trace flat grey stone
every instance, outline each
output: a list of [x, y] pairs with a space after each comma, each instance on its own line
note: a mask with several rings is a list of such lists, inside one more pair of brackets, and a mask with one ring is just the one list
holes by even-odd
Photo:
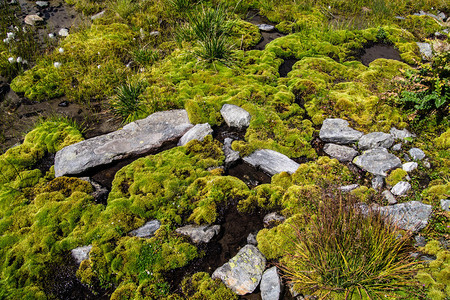
[[89, 252], [91, 251], [92, 247], [92, 245], [88, 245], [86, 246], [78, 247], [74, 249], [71, 250], [71, 254], [77, 263], [77, 264], [81, 264], [82, 261], [88, 259], [89, 259]]
[[409, 182], [405, 181], [401, 181], [396, 184], [393, 188], [392, 186], [391, 193], [394, 195], [398, 196], [402, 196], [406, 194], [411, 188], [411, 184]]
[[263, 171], [272, 176], [278, 173], [285, 172], [292, 174], [299, 168], [299, 164], [292, 160], [286, 156], [278, 152], [272, 150], [266, 149], [258, 150], [254, 152], [250, 155], [243, 158], [245, 162], [255, 167], [260, 167]]
[[90, 18], [92, 21], [98, 19], [102, 18], [106, 14], [106, 10], [104, 10], [96, 14], [91, 16]]
[[266, 32], [270, 32], [276, 29], [275, 28], [273, 25], [265, 24], [259, 24], [257, 25], [260, 30]]
[[384, 148], [374, 148], [366, 151], [361, 155], [354, 158], [353, 163], [364, 170], [365, 170], [375, 175], [387, 176], [386, 172], [392, 169], [394, 169], [402, 166], [401, 160], [397, 157], [389, 152]]
[[224, 144], [223, 149], [225, 157], [225, 162], [224, 160], [225, 166], [227, 166], [231, 165], [235, 162], [239, 160], [240, 156], [239, 152], [232, 149], [232, 144], [233, 140], [230, 138], [225, 138], [224, 140]]
[[62, 37], [67, 37], [69, 34], [69, 30], [66, 28], [62, 28], [58, 31], [58, 35]]
[[44, 20], [43, 18], [37, 15], [27, 15], [24, 19], [25, 24], [27, 24], [31, 26], [35, 26], [35, 25], [43, 22]]
[[158, 220], [151, 220], [145, 224], [141, 227], [134, 230], [129, 233], [129, 235], [141, 238], [149, 238], [153, 236], [155, 232], [159, 229], [161, 224]]
[[396, 143], [398, 144], [393, 145], [391, 149], [394, 151], [400, 151], [402, 148], [402, 144], [400, 143]]
[[415, 242], [414, 247], [425, 247], [427, 242], [426, 243], [426, 238], [420, 235], [416, 235], [415, 238], [416, 244]]
[[395, 197], [389, 190], [386, 190], [382, 192], [382, 195], [384, 199], [386, 199], [389, 204], [392, 205], [397, 203], [397, 201]]
[[221, 279], [223, 283], [235, 293], [238, 295], [245, 295], [253, 292], [259, 284], [266, 264], [266, 260], [263, 254], [253, 245], [246, 245], [232, 258], [222, 266], [215, 270], [212, 276], [213, 279], [217, 278]]
[[347, 193], [352, 191], [353, 190], [354, 190], [359, 187], [359, 184], [352, 184], [350, 185], [340, 186], [338, 189], [344, 193]]
[[277, 267], [273, 266], [265, 271], [262, 276], [260, 288], [261, 292], [261, 296], [262, 300], [276, 300], [280, 299], [282, 284], [281, 279], [277, 272]]
[[418, 168], [418, 163], [414, 162], [407, 162], [402, 165], [402, 169], [407, 172], [411, 172]]
[[440, 201], [441, 209], [445, 211], [450, 211], [450, 199], [441, 199]]
[[352, 161], [352, 160], [358, 153], [357, 151], [350, 147], [346, 146], [329, 143], [328, 143], [326, 144], [325, 144], [323, 149], [325, 153], [331, 157], [336, 159], [341, 162], [347, 162]]
[[204, 138], [208, 135], [212, 135], [213, 131], [211, 127], [208, 123], [203, 123], [205, 124], [198, 124], [196, 125], [184, 134], [180, 139], [178, 143], [178, 146], [182, 146], [186, 145], [189, 141], [196, 140], [203, 141]]
[[425, 228], [431, 215], [432, 211], [432, 206], [424, 204], [418, 201], [412, 201], [404, 203], [397, 204], [390, 206], [386, 206], [378, 208], [378, 209], [383, 215], [387, 216], [390, 221], [397, 226], [402, 229], [417, 232]]
[[194, 243], [198, 243], [202, 242], [205, 243], [209, 243], [213, 237], [217, 235], [220, 231], [220, 225], [187, 225], [176, 229], [176, 232], [183, 235], [189, 236]]
[[416, 43], [419, 48], [420, 53], [423, 60], [428, 61], [430, 61], [433, 57], [433, 51], [431, 46], [429, 43], [417, 42]]
[[236, 105], [224, 104], [221, 109], [220, 112], [226, 123], [229, 127], [235, 127], [239, 129], [242, 129], [248, 127], [250, 123], [251, 117], [251, 115], [244, 109]]
[[284, 222], [287, 219], [283, 216], [276, 212], [272, 212], [264, 216], [263, 221], [264, 227], [272, 227], [279, 224]]
[[381, 147], [382, 148], [389, 148], [393, 145], [394, 141], [393, 135], [381, 132], [373, 132], [363, 136], [359, 139], [358, 146], [359, 149], [364, 150]]
[[411, 156], [413, 160], [421, 160], [425, 158], [425, 154], [421, 149], [417, 148], [412, 148], [408, 151]]
[[390, 130], [390, 134], [395, 138], [393, 139], [398, 139], [408, 142], [408, 140], [407, 139], [415, 137], [415, 135], [411, 133], [406, 129], [399, 130], [394, 127], [393, 126]]
[[49, 6], [49, 2], [45, 1], [36, 1], [36, 5], [42, 8], [48, 7]]
[[173, 111], [157, 112], [144, 119], [129, 123], [120, 130], [108, 134], [95, 137], [66, 147], [56, 153], [55, 158], [55, 176], [76, 175], [95, 167], [108, 164], [115, 161], [144, 154], [157, 149], [167, 142], [172, 142], [176, 141], [186, 132], [192, 127], [185, 110], [171, 110]]
[[363, 134], [362, 132], [353, 129], [349, 127], [348, 121], [342, 119], [336, 118], [331, 118], [329, 119], [325, 119], [320, 130], [319, 134], [319, 138], [325, 142], [341, 144], [350, 144], [355, 142], [359, 140]]
[[372, 178], [372, 188], [374, 188], [376, 190], [381, 190], [383, 188], [384, 184], [384, 176], [376, 175]]

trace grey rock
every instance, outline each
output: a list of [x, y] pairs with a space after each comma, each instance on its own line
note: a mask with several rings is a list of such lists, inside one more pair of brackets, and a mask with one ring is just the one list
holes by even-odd
[[129, 233], [129, 235], [141, 238], [151, 238], [160, 227], [161, 223], [157, 220], [151, 220], [145, 224], [141, 227], [134, 230]]
[[405, 153], [403, 156], [403, 159], [408, 162], [412, 161], [411, 160], [409, 156]]
[[276, 300], [280, 299], [282, 284], [280, 276], [278, 275], [276, 266], [273, 266], [265, 271], [262, 276], [260, 288], [261, 292], [261, 296], [262, 300]]
[[358, 146], [359, 149], [364, 150], [381, 147], [382, 148], [389, 148], [393, 145], [394, 141], [393, 135], [381, 132], [373, 132], [363, 136], [359, 139]]
[[402, 16], [395, 16], [396, 19], [401, 20], [405, 20], [406, 18]]
[[439, 12], [437, 15], [437, 16], [440, 20], [445, 21], [447, 18], [444, 12]]
[[89, 259], [89, 252], [91, 251], [92, 247], [92, 245], [88, 245], [86, 246], [78, 247], [74, 249], [71, 250], [71, 254], [77, 263], [77, 264], [81, 264], [82, 261], [88, 259]]
[[404, 203], [397, 204], [390, 206], [386, 206], [378, 208], [378, 209], [383, 215], [387, 216], [390, 221], [397, 226], [402, 229], [414, 232], [417, 232], [425, 228], [428, 223], [429, 218], [431, 217], [432, 209], [432, 205], [426, 205], [418, 201], [411, 201]]
[[441, 209], [445, 211], [450, 211], [450, 199], [441, 199], [440, 201]]
[[433, 57], [433, 52], [432, 47], [429, 43], [417, 42], [416, 43], [419, 48], [420, 53], [423, 60], [428, 61], [430, 61]]
[[247, 244], [248, 244], [252, 245], [257, 246], [256, 234], [252, 233], [249, 233], [248, 237], [247, 235]]
[[384, 176], [377, 175], [373, 177], [371, 183], [372, 181], [372, 188], [374, 188], [376, 190], [381, 190], [383, 188], [384, 184]]
[[35, 25], [43, 22], [44, 20], [43, 18], [37, 15], [27, 15], [24, 19], [25, 24], [32, 25], [30, 26], [35, 26]]
[[391, 149], [394, 151], [400, 151], [402, 148], [402, 144], [400, 143], [396, 143], [398, 144], [393, 145]]
[[397, 203], [397, 201], [395, 197], [389, 190], [386, 190], [382, 192], [382, 195], [384, 199], [386, 199], [389, 204], [392, 205]]
[[109, 192], [109, 190], [105, 187], [104, 187], [95, 181], [88, 177], [80, 177], [80, 179], [86, 181], [90, 183], [94, 189], [94, 190], [91, 194], [94, 198], [97, 203], [106, 203]]
[[58, 31], [58, 35], [62, 37], [67, 37], [69, 34], [69, 30], [66, 28], [62, 28]]
[[212, 275], [212, 279], [219, 278], [229, 288], [238, 295], [243, 295], [254, 292], [260, 281], [266, 264], [266, 260], [262, 253], [253, 245], [246, 245], [232, 258], [225, 264], [214, 271]]
[[350, 147], [346, 146], [329, 143], [325, 144], [323, 149], [325, 153], [331, 157], [336, 159], [341, 162], [347, 162], [352, 161], [352, 160], [358, 153], [357, 151]]
[[182, 146], [186, 145], [189, 141], [196, 140], [203, 141], [204, 138], [208, 135], [212, 135], [213, 131], [211, 127], [208, 123], [203, 123], [205, 124], [198, 124], [196, 125], [184, 134], [181, 138], [178, 143], [178, 146]]
[[260, 30], [266, 32], [270, 32], [276, 29], [275, 28], [273, 25], [265, 24], [259, 24], [257, 25]]
[[366, 151], [361, 155], [354, 158], [353, 163], [359, 167], [375, 175], [387, 176], [386, 172], [392, 169], [396, 168], [401, 167], [402, 164], [400, 159], [394, 155], [389, 153], [385, 148], [374, 148]]
[[351, 192], [353, 190], [357, 189], [359, 186], [359, 184], [352, 184], [350, 185], [340, 186], [338, 189], [344, 193]]
[[406, 129], [399, 130], [394, 127], [393, 126], [390, 130], [390, 134], [396, 139], [398, 139], [408, 142], [408, 140], [407, 139], [415, 137], [415, 135], [411, 133]]
[[213, 237], [220, 233], [220, 225], [187, 225], [176, 229], [176, 232], [183, 235], [189, 236], [194, 243], [209, 243]]
[[160, 35], [160, 32], [158, 31], [151, 31], [149, 34], [149, 36], [155, 37]]
[[263, 171], [272, 176], [278, 173], [287, 172], [291, 174], [295, 172], [300, 165], [286, 156], [278, 152], [272, 150], [266, 149], [262, 150], [258, 150], [254, 152], [250, 155], [243, 158], [244, 161], [251, 165], [255, 167], [260, 167]]
[[263, 221], [265, 227], [272, 227], [279, 224], [284, 222], [286, 219], [285, 217], [281, 215], [276, 212], [272, 212], [264, 216]]
[[409, 182], [405, 181], [400, 181], [391, 189], [391, 193], [397, 196], [402, 196], [406, 194], [411, 188], [411, 184]]
[[417, 235], [413, 238], [415, 238], [415, 242], [414, 247], [425, 247], [425, 246], [427, 242], [426, 243], [426, 238], [420, 235]]
[[421, 149], [417, 148], [412, 148], [408, 151], [411, 156], [413, 160], [421, 160], [425, 158], [425, 154]]
[[101, 18], [104, 17], [105, 13], [106, 15], [106, 10], [104, 10], [96, 14], [91, 16], [90, 19], [93, 21]]
[[41, 8], [44, 8], [49, 6], [49, 2], [45, 1], [36, 1], [36, 5]]
[[192, 127], [185, 110], [171, 110], [173, 111], [158, 112], [151, 115], [144, 119], [129, 123], [120, 130], [108, 134], [95, 137], [66, 147], [56, 153], [55, 158], [55, 176], [75, 175], [97, 166], [108, 164], [114, 161], [147, 153], [160, 147], [167, 142], [177, 141], [180, 137]]
[[251, 115], [244, 109], [236, 105], [224, 104], [221, 109], [220, 112], [226, 123], [229, 127], [235, 127], [239, 129], [242, 129], [248, 127], [250, 123], [251, 117]]
[[402, 165], [402, 169], [407, 172], [411, 172], [418, 168], [418, 163], [414, 162], [407, 162]]
[[431, 167], [431, 165], [429, 161], [425, 160], [424, 162], [423, 160], [423, 165], [425, 168], [430, 169]]
[[342, 119], [336, 118], [331, 118], [329, 119], [325, 119], [320, 130], [319, 134], [319, 138], [325, 142], [341, 144], [348, 144], [353, 143], [359, 140], [363, 134], [363, 133], [353, 129], [349, 127], [348, 121]]
[[232, 144], [233, 140], [230, 138], [225, 138], [224, 140], [224, 144], [223, 149], [225, 157], [225, 162], [224, 160], [225, 166], [233, 165], [231, 164], [235, 163], [238, 159], [239, 161], [240, 156], [238, 151], [234, 151], [232, 148]]

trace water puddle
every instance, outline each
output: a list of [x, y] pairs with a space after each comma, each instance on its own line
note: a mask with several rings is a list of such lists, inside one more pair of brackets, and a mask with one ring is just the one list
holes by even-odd
[[361, 53], [358, 55], [362, 63], [367, 66], [373, 61], [380, 58], [389, 59], [400, 61], [402, 61], [399, 51], [395, 49], [393, 45], [381, 44], [375, 44], [361, 50]]
[[226, 171], [226, 175], [234, 176], [246, 183], [249, 188], [253, 188], [261, 184], [270, 183], [271, 181], [271, 177], [260, 170], [240, 160], [239, 162], [227, 170]]
[[286, 77], [288, 73], [292, 70], [293, 65], [299, 60], [295, 58], [286, 58], [282, 64], [280, 65], [279, 70], [280, 77]]
[[[260, 31], [262, 38], [260, 41], [253, 49], [260, 50], [264, 50], [266, 45], [272, 41], [280, 37], [286, 36], [287, 35], [280, 32], [275, 29], [275, 30], [270, 32]], [[247, 14], [246, 21], [247, 21], [255, 25], [266, 24], [275, 26], [276, 24], [272, 22], [271, 22], [264, 16], [260, 15], [259, 11], [255, 9], [250, 9]]]

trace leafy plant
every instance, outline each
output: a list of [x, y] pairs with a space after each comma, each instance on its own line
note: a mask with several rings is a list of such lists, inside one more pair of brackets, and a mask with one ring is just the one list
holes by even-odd
[[409, 255], [407, 242], [409, 238], [407, 233], [399, 237], [399, 233], [393, 225], [388, 224], [382, 216], [369, 209], [364, 210], [351, 198], [340, 195], [333, 195], [327, 194], [319, 204], [319, 212], [311, 217], [310, 222], [305, 230], [301, 230], [299, 226], [295, 226], [296, 234], [293, 250], [281, 260], [281, 266], [287, 277], [294, 285], [295, 290], [309, 295], [330, 299], [342, 298], [350, 299], [354, 296], [360, 299], [382, 298], [387, 294], [398, 291], [406, 291], [408, 287], [412, 285], [413, 267], [414, 263]]
[[114, 100], [110, 104], [112, 108], [114, 113], [119, 116], [123, 119], [124, 123], [127, 123], [134, 120], [138, 117], [139, 113], [142, 113], [143, 111], [141, 100], [141, 96], [144, 91], [146, 86], [142, 81], [137, 81], [139, 82], [128, 83], [121, 86], [117, 88], [117, 92]]

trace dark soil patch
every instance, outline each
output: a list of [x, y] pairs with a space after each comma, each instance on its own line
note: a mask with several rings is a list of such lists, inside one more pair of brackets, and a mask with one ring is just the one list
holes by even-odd
[[[261, 31], [262, 38], [260, 41], [253, 49], [260, 50], [264, 50], [266, 45], [270, 42], [280, 37], [286, 36], [286, 34], [284, 34], [276, 30], [275, 30], [271, 32], [267, 32]], [[276, 24], [272, 22], [271, 22], [264, 16], [260, 15], [259, 11], [254, 9], [250, 9], [247, 14], [246, 21], [247, 21], [255, 25], [266, 24], [275, 26]]]
[[287, 35], [276, 31], [272, 31], [274, 32], [261, 32], [262, 37], [261, 41], [252, 49], [260, 50], [264, 50], [266, 45], [272, 41], [276, 39]]
[[293, 65], [299, 60], [295, 58], [286, 58], [282, 64], [280, 65], [279, 70], [280, 77], [286, 77], [288, 73], [292, 70]]
[[220, 126], [214, 126], [213, 129], [213, 137], [222, 143], [224, 142], [225, 138], [230, 138], [234, 140], [243, 140], [246, 132], [246, 129], [239, 129], [231, 127], [230, 127], [226, 124], [224, 124]]
[[359, 57], [362, 63], [366, 66], [367, 66], [373, 61], [380, 58], [390, 59], [400, 61], [402, 61], [400, 54], [397, 49], [394, 48], [394, 46], [385, 44], [375, 44], [370, 46], [363, 49], [359, 55]]
[[34, 169], [38, 169], [44, 174], [49, 171], [51, 167], [54, 163], [54, 159], [55, 155], [54, 153], [46, 153], [46, 155], [39, 161], [37, 163], [33, 168]]
[[240, 160], [237, 164], [230, 168], [226, 171], [226, 175], [234, 176], [246, 183], [249, 188], [253, 188], [261, 184], [270, 183], [271, 181], [271, 177], [260, 170]]

